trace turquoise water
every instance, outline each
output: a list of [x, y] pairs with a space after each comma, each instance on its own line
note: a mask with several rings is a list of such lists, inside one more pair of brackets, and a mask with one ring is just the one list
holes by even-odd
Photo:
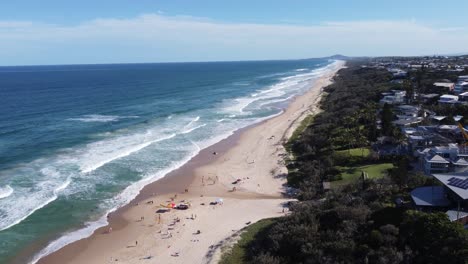
[[21, 250], [40, 241], [52, 241], [36, 254], [36, 258], [54, 251], [66, 244], [89, 235], [98, 227], [107, 224], [104, 215], [132, 199], [144, 185], [156, 180], [185, 163], [202, 149], [213, 144], [230, 135], [236, 130], [279, 113], [292, 97], [305, 91], [315, 79], [332, 66], [331, 61], [320, 59], [305, 60], [245, 62], [183, 63], [16, 67], [0, 67], [0, 263], [6, 262]]

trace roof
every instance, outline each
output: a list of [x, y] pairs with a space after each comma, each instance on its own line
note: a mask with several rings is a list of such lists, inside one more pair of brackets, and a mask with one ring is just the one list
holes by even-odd
[[422, 118], [418, 117], [414, 117], [414, 118], [405, 119], [401, 119], [391, 122], [395, 125], [408, 125], [420, 123], [422, 120]]
[[411, 196], [414, 203], [418, 206], [424, 206], [441, 207], [450, 206], [450, 201], [446, 197], [446, 192], [442, 186], [428, 186], [424, 187], [420, 187], [415, 189], [411, 192]]
[[443, 99], [451, 99], [458, 100], [458, 96], [454, 95], [444, 94], [443, 96], [442, 94], [440, 98]]
[[468, 161], [464, 160], [466, 159], [460, 158], [458, 159], [454, 162], [453, 163], [454, 165], [463, 166], [468, 166]]
[[422, 97], [427, 99], [439, 97], [439, 94], [421, 94]]
[[467, 217], [468, 217], [468, 212], [452, 210], [448, 210], [446, 213], [449, 218], [449, 220], [453, 222], [454, 221]]
[[468, 189], [465, 189], [450, 185], [449, 184], [449, 180], [452, 178], [457, 178], [461, 180], [463, 180], [468, 179], [468, 172], [463, 172], [461, 173], [441, 174], [434, 174], [433, 176], [442, 183], [446, 187], [453, 191], [454, 193], [458, 195], [461, 199], [466, 200], [468, 199]]
[[464, 116], [458, 115], [454, 116], [453, 118], [456, 122], [460, 121], [463, 117]]
[[459, 129], [458, 126], [454, 125], [442, 125], [438, 127], [438, 129], [443, 130], [455, 130]]
[[412, 140], [424, 140], [424, 137], [420, 136], [411, 135], [408, 137]]
[[437, 155], [435, 155], [431, 158], [430, 159], [426, 158], [426, 161], [432, 163], [443, 163], [447, 164], [451, 163], [444, 158], [439, 155], [435, 154]]
[[460, 94], [458, 95], [460, 96], [468, 96], [468, 92], [464, 92]]
[[449, 88], [453, 86], [455, 84], [450, 82], [451, 83], [437, 82], [436, 82], [432, 85], [442, 87], [447, 87]]
[[446, 118], [446, 116], [433, 116], [432, 118], [437, 120], [440, 121]]

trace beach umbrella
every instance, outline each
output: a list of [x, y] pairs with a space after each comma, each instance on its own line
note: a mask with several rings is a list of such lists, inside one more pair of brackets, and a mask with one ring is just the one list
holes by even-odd
[[217, 198], [216, 201], [218, 203], [223, 203], [223, 199], [221, 198]]

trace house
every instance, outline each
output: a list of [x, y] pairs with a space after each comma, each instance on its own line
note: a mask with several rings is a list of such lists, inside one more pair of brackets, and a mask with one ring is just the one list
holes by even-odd
[[433, 155], [427, 156], [425, 157], [424, 168], [424, 172], [428, 175], [435, 173], [445, 173], [449, 171], [450, 163], [446, 158], [440, 157], [442, 156], [435, 154], [431, 154]]
[[433, 93], [431, 94], [420, 94], [420, 98], [423, 103], [429, 103], [437, 101], [437, 99], [438, 99], [440, 95], [438, 94]]
[[455, 84], [451, 82], [435, 82], [433, 85], [439, 88], [448, 89], [449, 91], [453, 91], [455, 87]]
[[459, 101], [463, 101], [464, 102], [468, 101], [468, 91], [466, 92], [460, 93], [459, 96]]
[[468, 210], [468, 172], [461, 173], [437, 174], [433, 174], [433, 177], [439, 181], [443, 186], [447, 194], [447, 197], [454, 202], [457, 206], [457, 211], [464, 211]]
[[465, 92], [468, 91], [468, 81], [459, 81], [454, 87], [454, 91], [456, 94], [460, 94]]
[[383, 93], [382, 94], [384, 97], [378, 102], [382, 105], [386, 104], [385, 103], [393, 105], [397, 104], [401, 104], [404, 103], [405, 95], [406, 95], [406, 91], [392, 90], [391, 92]]
[[423, 120], [423, 118], [421, 117], [410, 117], [408, 118], [403, 118], [393, 121], [392, 120], [392, 125], [393, 124], [398, 127], [404, 127], [416, 125], [422, 122]]
[[452, 210], [448, 210], [446, 213], [448, 217], [451, 222], [458, 222], [464, 225], [468, 224], [468, 212], [466, 211]]
[[468, 148], [463, 146], [459, 146], [455, 143], [451, 143], [446, 146], [438, 146], [431, 148], [426, 148], [422, 150], [416, 150], [415, 155], [419, 157], [419, 163], [420, 167], [424, 170], [424, 173], [428, 175], [436, 173], [459, 172], [468, 171]]
[[445, 94], [441, 96], [439, 100], [438, 99], [439, 104], [454, 104], [458, 103], [458, 96], [454, 95]]
[[450, 207], [451, 203], [447, 196], [445, 188], [441, 186], [426, 186], [422, 187], [416, 188], [410, 192], [410, 194], [414, 205], [417, 209], [422, 210], [430, 210], [433, 208], [446, 208]]

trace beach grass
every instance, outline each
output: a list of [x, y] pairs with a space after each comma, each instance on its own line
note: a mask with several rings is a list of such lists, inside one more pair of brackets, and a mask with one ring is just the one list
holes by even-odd
[[293, 143], [297, 141], [297, 140], [302, 134], [306, 129], [309, 126], [313, 123], [314, 119], [314, 115], [308, 115], [301, 121], [300, 125], [296, 128], [286, 144], [285, 148], [289, 151]]
[[223, 254], [219, 263], [222, 264], [236, 264], [245, 263], [247, 255], [247, 250], [251, 242], [256, 239], [260, 232], [271, 226], [275, 222], [275, 218], [270, 218], [268, 219], [264, 219], [257, 222], [245, 228], [245, 230], [241, 233], [240, 238], [237, 242], [232, 248], [225, 252]]

